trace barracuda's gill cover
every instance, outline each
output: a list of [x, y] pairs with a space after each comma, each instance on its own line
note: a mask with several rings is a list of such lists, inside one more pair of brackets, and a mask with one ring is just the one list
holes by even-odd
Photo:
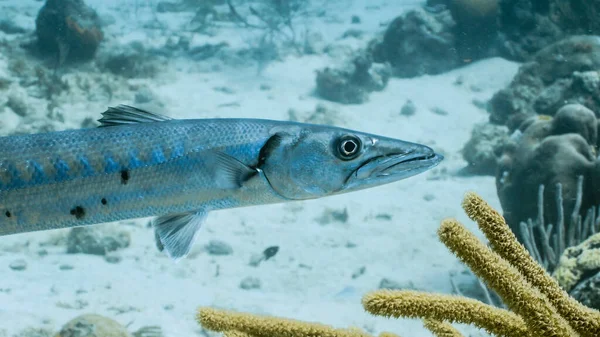
[[427, 146], [330, 126], [257, 119], [211, 119], [177, 120], [127, 106], [107, 109], [100, 121], [103, 127], [26, 135], [17, 135], [0, 138], [0, 235], [59, 228], [72, 227], [142, 217], [157, 216], [154, 223], [158, 245], [176, 260], [187, 254], [206, 215], [211, 210], [316, 198], [357, 190], [392, 182], [418, 174], [437, 165], [443, 158]]

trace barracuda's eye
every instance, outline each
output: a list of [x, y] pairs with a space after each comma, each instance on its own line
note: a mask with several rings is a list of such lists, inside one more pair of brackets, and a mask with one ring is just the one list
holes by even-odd
[[355, 136], [349, 135], [340, 137], [337, 141], [337, 154], [340, 159], [346, 160], [350, 160], [356, 158], [361, 152], [362, 148], [362, 144], [359, 138]]

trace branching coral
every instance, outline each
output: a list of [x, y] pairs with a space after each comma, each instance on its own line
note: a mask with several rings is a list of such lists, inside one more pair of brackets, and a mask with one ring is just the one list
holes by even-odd
[[501, 215], [493, 209], [478, 196], [471, 193], [464, 198], [463, 207], [470, 218], [476, 221], [490, 242], [491, 248], [501, 257], [517, 268], [525, 280], [545, 296], [547, 302], [554, 306], [559, 314], [582, 336], [591, 337], [600, 336], [600, 312], [587, 308], [569, 296], [565, 291], [561, 289], [557, 281], [550, 276], [529, 254], [523, 245], [519, 244]]
[[226, 336], [231, 337], [253, 336], [254, 337], [272, 337], [276, 336], [289, 337], [372, 337], [358, 328], [348, 329], [338, 329], [322, 324], [305, 322], [289, 319], [270, 317], [265, 317], [243, 313], [238, 313], [231, 311], [208, 308], [200, 308], [197, 315], [198, 322], [205, 328], [216, 331], [223, 332]]
[[[463, 207], [468, 216], [477, 223], [490, 242], [488, 247], [456, 220], [452, 219], [444, 220], [438, 231], [439, 238], [450, 250], [503, 299], [510, 311], [485, 304], [479, 301], [458, 296], [403, 290], [378, 290], [365, 295], [362, 302], [365, 310], [373, 314], [388, 317], [423, 318], [425, 327], [440, 337], [457, 337], [462, 335], [449, 323], [461, 323], [472, 324], [497, 336], [560, 337], [587, 337], [600, 336], [600, 312], [587, 308], [568, 296], [542, 266], [537, 263], [517, 240], [501, 215], [474, 193], [468, 193], [463, 202]], [[263, 317], [205, 308], [199, 308], [198, 320], [205, 328], [223, 332], [230, 337], [269, 337], [273, 336], [294, 337], [311, 337], [315, 336], [334, 337], [365, 337], [369, 335], [358, 329], [336, 329], [324, 325], [271, 317]], [[391, 336], [388, 332], [379, 336]]]

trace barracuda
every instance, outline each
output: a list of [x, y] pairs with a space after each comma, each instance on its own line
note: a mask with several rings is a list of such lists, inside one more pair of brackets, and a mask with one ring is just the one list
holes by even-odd
[[423, 172], [437, 165], [443, 158], [427, 146], [330, 126], [281, 121], [253, 119], [204, 119], [178, 120], [127, 106], [121, 105], [104, 111], [99, 128], [0, 137], [0, 235], [79, 226], [136, 218], [157, 216], [153, 222], [158, 246], [174, 259], [185, 257], [209, 211], [230, 208], [318, 198], [362, 189], [397, 181]]

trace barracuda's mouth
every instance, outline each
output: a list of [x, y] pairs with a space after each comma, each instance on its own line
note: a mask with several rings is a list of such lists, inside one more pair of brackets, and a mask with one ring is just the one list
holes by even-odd
[[404, 179], [418, 174], [428, 170], [436, 166], [445, 158], [427, 147], [425, 151], [414, 150], [410, 152], [383, 155], [374, 157], [364, 163], [347, 178], [345, 185], [345, 189], [353, 189], [382, 184]]

